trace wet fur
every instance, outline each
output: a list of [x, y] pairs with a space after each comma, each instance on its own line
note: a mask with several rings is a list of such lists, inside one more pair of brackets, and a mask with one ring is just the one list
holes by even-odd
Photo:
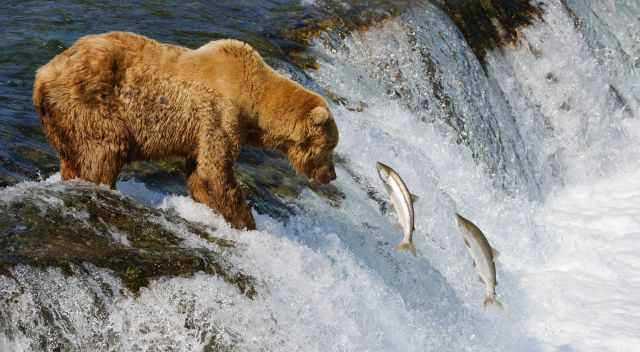
[[213, 41], [196, 50], [161, 43], [133, 33], [113, 32], [86, 36], [38, 70], [34, 83], [33, 102], [47, 137], [59, 154], [62, 179], [80, 178], [113, 187], [122, 167], [127, 163], [136, 160], [157, 159], [172, 155], [182, 156], [187, 159], [187, 184], [192, 197], [216, 210], [236, 228], [255, 229], [255, 222], [233, 175], [233, 166], [242, 145], [279, 150], [286, 154], [296, 169], [319, 183], [326, 183], [335, 178], [331, 153], [338, 141], [337, 127], [323, 98], [271, 69], [249, 45], [235, 40]]

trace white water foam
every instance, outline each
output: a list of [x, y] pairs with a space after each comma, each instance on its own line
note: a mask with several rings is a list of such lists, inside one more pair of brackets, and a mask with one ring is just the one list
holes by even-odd
[[550, 198], [545, 207], [538, 215], [538, 219], [553, 236], [553, 252], [542, 266], [529, 269], [522, 279], [522, 287], [529, 297], [530, 305], [534, 307], [528, 323], [531, 333], [542, 337], [555, 348], [565, 351], [635, 351], [640, 345], [640, 307], [637, 299], [640, 295], [640, 261], [637, 254], [640, 250], [640, 171], [622, 173], [596, 182], [569, 187]]

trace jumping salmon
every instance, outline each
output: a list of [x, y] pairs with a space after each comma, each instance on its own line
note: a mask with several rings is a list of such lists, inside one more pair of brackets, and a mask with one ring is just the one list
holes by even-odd
[[398, 216], [398, 219], [403, 231], [404, 236], [402, 241], [394, 248], [399, 251], [409, 251], [416, 257], [416, 250], [412, 240], [412, 236], [414, 229], [414, 212], [412, 196], [400, 176], [390, 167], [382, 163], [378, 162], [376, 166], [378, 173], [391, 200], [391, 202]]
[[502, 308], [502, 304], [496, 298], [495, 288], [497, 284], [496, 277], [495, 259], [498, 255], [497, 251], [491, 247], [488, 241], [482, 232], [477, 226], [467, 219], [456, 213], [458, 224], [463, 231], [464, 238], [464, 242], [474, 262], [474, 266], [477, 270], [481, 280], [485, 285], [486, 296], [483, 305], [494, 304]]

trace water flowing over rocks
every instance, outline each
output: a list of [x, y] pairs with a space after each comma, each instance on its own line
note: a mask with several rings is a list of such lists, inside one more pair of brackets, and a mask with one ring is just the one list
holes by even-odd
[[[73, 327], [74, 313], [101, 319], [90, 324], [109, 324], [105, 306], [125, 297], [136, 297], [153, 281], [162, 281], [208, 274], [235, 288], [237, 294], [251, 299], [257, 294], [252, 278], [233, 268], [227, 257], [238, 251], [233, 241], [216, 237], [212, 229], [190, 223], [174, 215], [141, 205], [135, 201], [107, 189], [80, 182], [72, 182], [64, 184], [53, 183], [34, 185], [24, 184], [0, 190], [0, 293], [0, 336], [10, 339], [23, 338], [39, 344], [30, 348], [71, 350], [81, 347], [64, 336], [68, 334], [77, 334]], [[89, 295], [93, 305], [79, 306], [75, 312], [56, 300], [57, 295], [70, 295], [69, 300], [76, 294]], [[217, 346], [215, 330], [201, 332], [213, 336], [208, 338], [210, 350], [225, 351]], [[109, 336], [94, 336], [105, 341], [94, 341], [84, 346], [110, 346]], [[35, 309], [28, 315], [18, 307]]]

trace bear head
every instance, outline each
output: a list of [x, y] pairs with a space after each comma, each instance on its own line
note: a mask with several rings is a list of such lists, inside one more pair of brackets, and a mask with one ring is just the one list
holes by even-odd
[[329, 109], [323, 104], [314, 107], [307, 112], [307, 114], [298, 120], [290, 136], [290, 143], [284, 151], [292, 164], [297, 171], [305, 175], [310, 181], [314, 185], [326, 184], [335, 179], [336, 175], [332, 155], [332, 153], [338, 142], [339, 138], [338, 129]]

